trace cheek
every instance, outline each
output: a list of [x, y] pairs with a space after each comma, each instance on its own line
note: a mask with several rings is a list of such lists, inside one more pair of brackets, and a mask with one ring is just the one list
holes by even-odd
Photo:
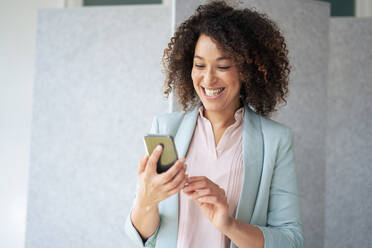
[[232, 72], [229, 76], [228, 74], [229, 79], [229, 83], [230, 82], [232, 87], [237, 88], [239, 88], [240, 90], [241, 84], [240, 79], [238, 73]]
[[192, 69], [191, 76], [192, 80], [194, 89], [196, 92], [197, 94], [198, 92], [197, 79], [196, 72], [193, 70]]
[[201, 77], [200, 73], [196, 70], [194, 70], [193, 72], [192, 70], [191, 76], [195, 90], [198, 91], [199, 87], [197, 86], [199, 85], [201, 81]]
[[198, 72], [197, 71], [193, 69], [191, 72], [191, 77], [194, 83], [196, 83], [198, 76]]

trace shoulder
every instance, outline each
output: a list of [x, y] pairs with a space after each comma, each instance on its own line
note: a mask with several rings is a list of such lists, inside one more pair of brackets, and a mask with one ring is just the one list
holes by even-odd
[[160, 114], [155, 116], [154, 119], [155, 119], [160, 123], [169, 123], [169, 124], [177, 122], [181, 120], [185, 114], [185, 112], [183, 111], [177, 111], [179, 112], [166, 113]]
[[260, 116], [262, 129], [268, 132], [285, 133], [286, 133], [291, 130], [291, 128], [284, 124], [269, 118], [268, 117]]
[[[171, 134], [175, 135], [176, 132], [185, 115], [185, 111], [180, 111], [178, 112], [166, 113], [155, 116], [153, 120], [153, 131], [154, 133], [165, 134]], [[155, 125], [155, 129], [154, 131], [154, 127]]]
[[286, 160], [291, 159], [293, 155], [292, 150], [294, 144], [293, 133], [291, 128], [284, 124], [266, 117], [260, 116], [261, 124], [261, 129], [265, 152], [267, 156], [274, 156], [278, 162]]
[[261, 129], [265, 140], [276, 140], [280, 142], [287, 142], [292, 140], [293, 134], [292, 129], [284, 124], [279, 122], [263, 116], [259, 116], [261, 124]]
[[257, 129], [260, 129], [262, 133], [267, 135], [272, 138], [276, 136], [281, 136], [286, 135], [291, 132], [291, 128], [290, 128], [284, 124], [265, 116], [263, 116], [257, 113], [250, 107], [246, 105], [245, 104], [246, 117], [248, 122], [251, 121]]

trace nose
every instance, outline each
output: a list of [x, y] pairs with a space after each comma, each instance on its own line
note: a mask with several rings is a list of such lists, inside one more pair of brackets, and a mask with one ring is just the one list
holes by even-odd
[[208, 85], [212, 85], [216, 82], [216, 78], [214, 70], [211, 68], [209, 68], [209, 69], [205, 71], [204, 79], [204, 83], [206, 83]]

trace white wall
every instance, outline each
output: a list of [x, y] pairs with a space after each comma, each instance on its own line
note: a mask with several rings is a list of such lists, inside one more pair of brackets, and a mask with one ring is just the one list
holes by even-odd
[[355, 13], [357, 17], [371, 17], [372, 15], [372, 1], [370, 0], [356, 0], [356, 4], [355, 9], [356, 9], [356, 13]]
[[32, 93], [34, 73], [35, 37], [37, 9], [63, 7], [64, 0], [0, 0], [0, 247], [13, 248], [24, 248], [25, 219], [26, 213], [28, 167], [29, 161], [30, 131], [32, 108]]
[[[30, 137], [32, 110], [32, 93], [34, 78], [35, 48], [37, 9], [43, 8], [80, 7], [83, 0], [0, 0], [0, 248], [23, 248], [25, 239], [25, 223], [27, 204], [27, 196]], [[163, 0], [164, 4], [169, 4], [170, 0]]]

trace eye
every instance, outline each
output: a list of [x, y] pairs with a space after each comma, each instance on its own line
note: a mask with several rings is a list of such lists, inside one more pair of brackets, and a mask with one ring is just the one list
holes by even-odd
[[221, 67], [217, 67], [222, 70], [226, 70], [230, 68], [230, 66], [219, 66]]
[[196, 64], [195, 63], [195, 67], [200, 68], [204, 68], [205, 66], [204, 65]]

